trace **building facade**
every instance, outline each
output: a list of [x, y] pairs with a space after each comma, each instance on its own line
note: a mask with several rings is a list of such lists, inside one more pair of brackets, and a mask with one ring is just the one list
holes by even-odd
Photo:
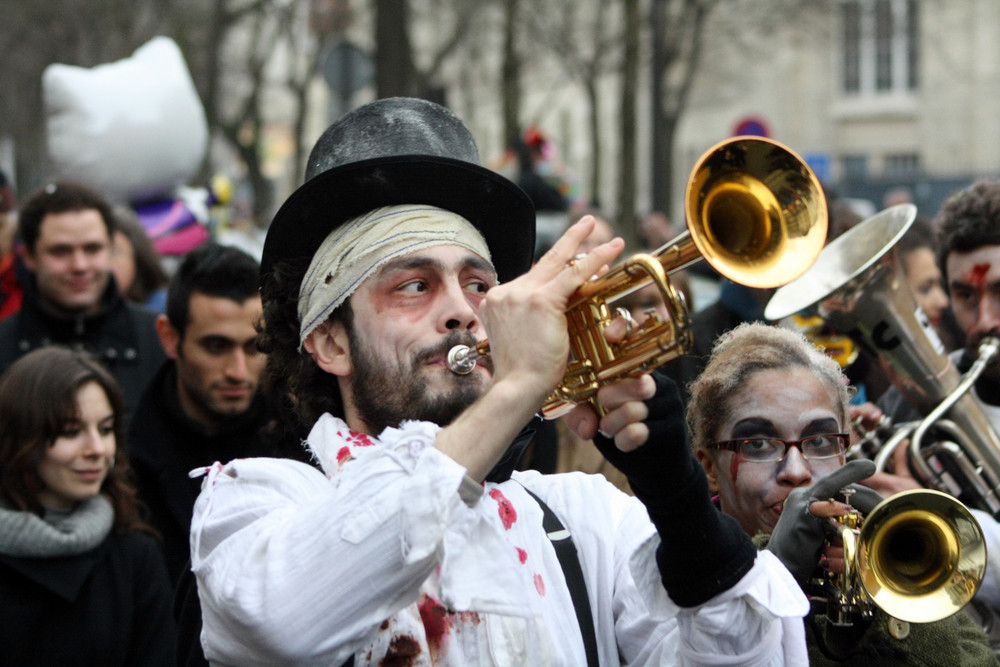
[[994, 110], [1000, 95], [1000, 3], [975, 0], [821, 0], [784, 15], [778, 12], [762, 19], [760, 7], [781, 4], [775, 0], [761, 3], [741, 0], [715, 12], [708, 26], [706, 58], [699, 72], [674, 153], [679, 164], [693, 164], [702, 151], [716, 141], [744, 130], [760, 130], [793, 148], [811, 164], [822, 180], [841, 196], [867, 200], [877, 209], [901, 196], [909, 196], [923, 213], [933, 216], [947, 195], [979, 178], [996, 178], [1000, 172], [1000, 115]]

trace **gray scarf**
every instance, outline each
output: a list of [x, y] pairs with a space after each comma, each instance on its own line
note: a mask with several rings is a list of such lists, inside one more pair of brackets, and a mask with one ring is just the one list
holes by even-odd
[[53, 557], [77, 555], [92, 550], [101, 544], [110, 532], [114, 521], [114, 512], [109, 500], [101, 495], [80, 502], [70, 513], [47, 509], [44, 518], [30, 512], [11, 509], [0, 503], [0, 554], [18, 557]]

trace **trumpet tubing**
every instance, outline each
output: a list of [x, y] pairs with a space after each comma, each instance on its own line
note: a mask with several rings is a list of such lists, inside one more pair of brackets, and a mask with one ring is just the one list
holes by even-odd
[[[827, 213], [825, 199], [819, 181], [804, 161], [778, 142], [758, 137], [740, 137], [719, 143], [703, 155], [689, 177], [685, 198], [688, 231], [650, 254], [637, 254], [600, 278], [584, 283], [571, 299], [566, 313], [571, 354], [564, 377], [542, 407], [541, 414], [548, 419], [558, 418], [576, 404], [587, 401], [604, 414], [596, 399], [597, 389], [616, 380], [639, 375], [687, 352], [691, 345], [688, 312], [682, 296], [669, 280], [669, 274], [703, 258], [720, 273], [736, 282], [753, 287], [776, 287], [802, 274], [819, 254], [827, 234]], [[650, 284], [656, 285], [669, 313], [669, 318], [651, 317], [619, 343], [608, 344], [603, 333], [613, 319], [612, 302]], [[472, 348], [457, 346], [448, 353], [449, 367], [458, 374], [472, 371], [476, 358], [490, 353], [488, 340]]]

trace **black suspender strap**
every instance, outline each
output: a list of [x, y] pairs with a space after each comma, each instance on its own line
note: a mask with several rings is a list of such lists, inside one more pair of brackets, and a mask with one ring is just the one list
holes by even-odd
[[524, 487], [528, 494], [533, 497], [543, 511], [543, 527], [554, 548], [565, 577], [578, 620], [586, 653], [588, 667], [599, 667], [595, 628], [585, 581], [577, 552], [570, 533], [555, 514], [536, 494]]

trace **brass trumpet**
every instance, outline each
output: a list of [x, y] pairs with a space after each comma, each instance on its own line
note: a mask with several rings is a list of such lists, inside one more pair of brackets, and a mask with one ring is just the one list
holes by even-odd
[[[751, 287], [775, 287], [795, 279], [811, 265], [825, 244], [828, 221], [826, 201], [817, 177], [801, 158], [780, 143], [759, 137], [739, 137], [716, 144], [699, 159], [688, 180], [685, 201], [688, 230], [651, 254], [636, 254], [602, 277], [583, 284], [571, 300], [566, 313], [572, 354], [562, 381], [546, 401], [540, 413], [549, 420], [567, 413], [576, 403], [588, 401], [603, 415], [595, 396], [600, 387], [623, 378], [637, 376], [687, 352], [691, 346], [689, 316], [682, 294], [672, 286], [667, 275], [704, 258], [725, 277]], [[657, 286], [669, 313], [669, 319], [651, 317], [619, 343], [608, 344], [603, 332], [613, 319], [610, 303], [651, 283]], [[489, 341], [482, 341], [473, 348], [457, 345], [448, 354], [449, 369], [461, 375], [472, 371], [477, 359], [489, 353]]]
[[983, 530], [966, 506], [948, 494], [931, 490], [913, 490], [897, 494], [881, 502], [863, 521], [856, 512], [840, 518], [844, 550], [845, 569], [828, 598], [827, 618], [836, 626], [850, 626], [854, 619], [870, 617], [872, 603], [894, 618], [905, 622], [926, 623], [944, 619], [959, 611], [973, 598], [985, 575], [986, 551]]

